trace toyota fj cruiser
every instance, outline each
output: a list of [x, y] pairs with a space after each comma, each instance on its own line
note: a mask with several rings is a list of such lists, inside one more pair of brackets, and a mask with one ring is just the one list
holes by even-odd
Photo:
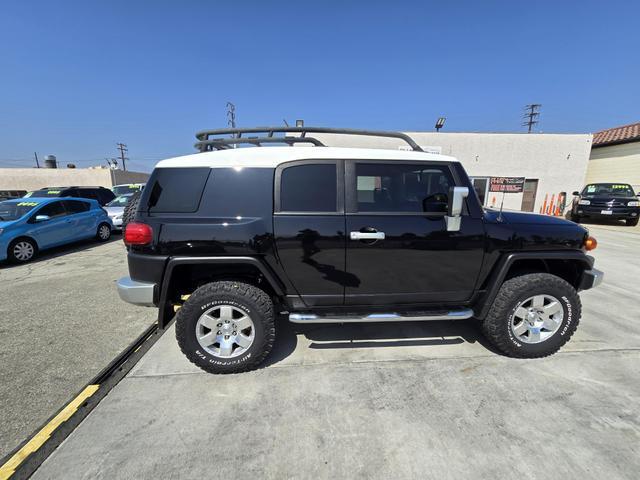
[[[552, 354], [567, 342], [576, 329], [582, 312], [578, 291], [595, 287], [604, 275], [593, 268], [594, 260], [585, 253], [597, 244], [584, 227], [561, 218], [524, 213], [483, 210], [465, 170], [455, 158], [423, 152], [413, 139], [402, 133], [298, 127], [208, 130], [197, 134], [199, 153], [159, 162], [144, 190], [128, 207], [125, 232], [130, 276], [118, 281], [120, 298], [134, 304], [159, 307], [159, 327], [166, 327], [175, 314], [178, 345], [189, 360], [210, 373], [235, 373], [257, 367], [270, 352], [276, 335], [276, 314], [298, 324], [476, 319], [488, 339], [502, 354], [530, 359]], [[406, 142], [413, 151], [326, 147], [313, 133], [387, 136]], [[261, 148], [231, 148], [245, 143]], [[266, 147], [279, 142], [289, 146]]]

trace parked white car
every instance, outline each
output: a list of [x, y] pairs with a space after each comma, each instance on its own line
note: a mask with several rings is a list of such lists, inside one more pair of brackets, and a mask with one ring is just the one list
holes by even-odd
[[124, 210], [125, 207], [128, 203], [133, 195], [133, 193], [128, 193], [119, 196], [107, 204], [104, 208], [107, 212], [107, 213], [113, 224], [113, 230], [122, 230], [122, 226]]

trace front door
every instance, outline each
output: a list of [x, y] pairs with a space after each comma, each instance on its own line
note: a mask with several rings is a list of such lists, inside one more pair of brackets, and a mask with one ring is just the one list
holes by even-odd
[[275, 185], [274, 230], [278, 257], [286, 275], [299, 295], [307, 306], [316, 306], [343, 305], [344, 289], [351, 277], [345, 272], [345, 235], [343, 162], [331, 160], [324, 161], [300, 161], [285, 163], [276, 169]]
[[395, 304], [438, 304], [462, 302], [469, 299], [473, 292], [482, 262], [484, 249], [484, 230], [481, 217], [475, 218], [464, 211], [460, 231], [452, 232], [447, 231], [444, 217], [447, 209], [449, 187], [456, 185], [454, 172], [447, 162], [348, 161], [346, 165], [346, 230], [347, 234], [346, 271], [355, 278], [353, 282], [345, 287], [345, 303], [350, 305]]
[[538, 183], [538, 179], [525, 179], [521, 209], [522, 211], [533, 212], [535, 204]]
[[[40, 247], [44, 248], [61, 244], [72, 240], [72, 232], [71, 225], [62, 201], [58, 200], [47, 204], [35, 212], [33, 214], [29, 222], [33, 223], [33, 227], [30, 231], [36, 238]], [[44, 216], [48, 216], [50, 219], [40, 222], [36, 222], [35, 219], [37, 215]]]

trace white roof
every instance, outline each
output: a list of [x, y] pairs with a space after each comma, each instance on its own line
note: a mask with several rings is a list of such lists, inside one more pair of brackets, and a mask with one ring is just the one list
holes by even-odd
[[322, 147], [296, 147], [285, 146], [281, 147], [250, 147], [198, 153], [161, 160], [155, 168], [188, 167], [234, 168], [252, 167], [257, 168], [274, 168], [282, 163], [295, 160], [316, 159], [350, 159], [436, 161], [457, 161], [455, 158], [438, 154], [410, 151], [381, 149]]

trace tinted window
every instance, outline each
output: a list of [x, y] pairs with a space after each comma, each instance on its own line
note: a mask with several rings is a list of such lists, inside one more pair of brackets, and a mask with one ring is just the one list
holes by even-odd
[[38, 215], [46, 215], [52, 218], [60, 217], [66, 215], [66, 211], [64, 208], [62, 201], [56, 201], [43, 207], [35, 213]]
[[67, 211], [71, 214], [81, 213], [88, 211], [90, 208], [89, 204], [85, 202], [73, 200], [68, 200], [63, 202]]
[[[195, 212], [198, 208], [202, 195], [203, 190], [211, 169], [206, 167], [203, 168], [163, 168], [155, 169], [146, 187], [143, 191], [143, 197], [141, 203], [141, 210], [145, 205], [150, 213], [180, 213]], [[252, 192], [244, 192], [248, 195]]]
[[356, 163], [356, 192], [357, 212], [400, 212], [404, 213], [443, 212], [447, 210], [449, 188], [454, 185], [449, 169], [445, 166], [410, 164], [390, 164], [376, 163], [368, 164]]
[[98, 200], [101, 205], [104, 205], [109, 202], [115, 198], [115, 194], [110, 190], [106, 189], [100, 189], [96, 191], [96, 192], [98, 196]]
[[292, 212], [337, 212], [337, 188], [336, 165], [332, 164], [314, 164], [294, 166], [286, 168], [282, 171], [280, 189], [280, 210]]

